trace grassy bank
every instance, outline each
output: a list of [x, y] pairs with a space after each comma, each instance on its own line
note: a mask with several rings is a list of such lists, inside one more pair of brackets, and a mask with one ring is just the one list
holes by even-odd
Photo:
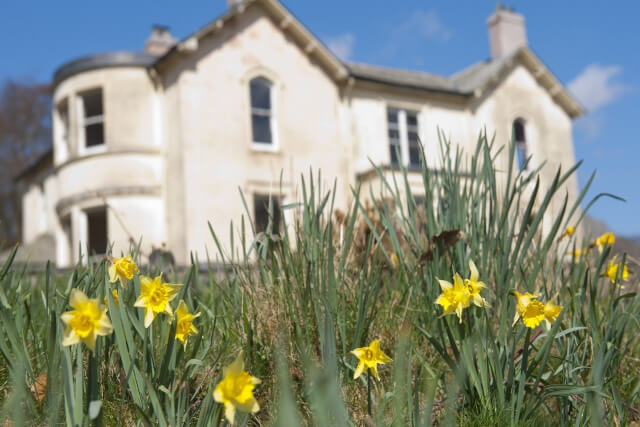
[[[400, 171], [393, 180], [378, 171], [385, 186], [384, 197], [367, 187], [354, 188], [348, 212], [334, 209], [334, 190], [321, 190], [319, 175], [301, 176], [302, 201], [282, 208], [292, 220], [282, 228], [288, 232], [252, 233], [250, 217], [234, 225], [239, 230], [232, 242], [219, 242], [213, 228], [210, 237], [219, 251], [211, 261], [230, 268], [199, 275], [194, 267], [183, 275], [165, 274], [160, 282], [183, 284], [169, 304], [173, 313], [183, 300], [198, 332], [187, 336], [186, 345], [177, 339], [180, 315], [157, 314], [146, 328], [144, 307], [135, 307], [150, 280], [160, 275], [159, 267], [141, 267], [131, 278], [110, 282], [111, 259], [77, 266], [71, 274], [60, 275], [51, 267], [34, 278], [9, 260], [0, 270], [0, 386], [1, 418], [8, 425], [37, 424], [96, 425], [217, 425], [225, 422], [225, 403], [213, 395], [230, 371], [223, 371], [241, 354], [246, 372], [262, 381], [251, 390], [259, 407], [236, 405], [235, 424], [242, 425], [448, 425], [575, 425], [594, 424], [625, 425], [640, 419], [640, 352], [637, 332], [640, 319], [637, 275], [625, 276], [623, 264], [635, 265], [622, 254], [613, 254], [608, 237], [596, 242], [565, 230], [578, 224], [585, 191], [569, 206], [563, 184], [576, 170], [560, 171], [548, 188], [541, 189], [536, 171], [522, 175], [517, 170], [495, 171], [493, 159], [497, 150], [482, 136], [472, 157], [465, 160], [443, 143], [439, 172], [421, 169], [425, 197], [418, 201], [407, 191], [409, 171]], [[105, 304], [112, 329], [97, 337], [93, 353], [85, 343], [68, 345], [69, 327], [60, 316], [70, 311], [74, 289]], [[353, 379], [359, 359], [351, 352], [376, 340], [393, 361], [377, 365], [379, 380], [369, 371]], [[543, 230], [543, 221], [554, 199], [566, 201]], [[534, 312], [538, 302], [548, 308], [561, 307], [560, 312]], [[456, 288], [455, 274], [468, 281]], [[520, 300], [514, 292], [533, 295]]]

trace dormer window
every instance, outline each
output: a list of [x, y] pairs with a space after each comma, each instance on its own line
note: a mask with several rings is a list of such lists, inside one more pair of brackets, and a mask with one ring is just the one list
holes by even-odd
[[523, 119], [517, 118], [513, 123], [513, 128], [512, 130], [518, 164], [520, 170], [527, 170], [527, 161], [530, 154], [527, 146], [527, 142], [525, 130], [526, 130], [525, 123]]
[[268, 80], [262, 77], [257, 77], [250, 81], [251, 122], [253, 147], [257, 149], [277, 150], [277, 141], [275, 129], [275, 120], [273, 106], [273, 84]]
[[421, 149], [419, 137], [418, 118], [418, 113], [415, 111], [393, 108], [387, 108], [387, 120], [390, 155], [390, 163], [394, 166], [403, 165], [412, 168], [419, 168], [421, 161]]
[[95, 89], [83, 92], [78, 96], [79, 122], [79, 146], [81, 150], [103, 146], [105, 142], [104, 133], [104, 129], [103, 96], [102, 89]]

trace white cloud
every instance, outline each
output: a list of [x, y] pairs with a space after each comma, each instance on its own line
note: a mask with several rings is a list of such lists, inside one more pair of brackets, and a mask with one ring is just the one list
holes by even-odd
[[453, 35], [452, 30], [446, 26], [436, 11], [432, 9], [427, 11], [420, 9], [416, 9], [401, 22], [392, 26], [389, 32], [388, 42], [383, 46], [380, 52], [386, 59], [394, 58], [400, 52], [404, 52], [409, 46], [414, 47], [416, 42], [425, 41], [435, 41], [443, 43], [448, 41]]
[[581, 73], [568, 84], [568, 88], [587, 110], [593, 112], [615, 101], [629, 90], [627, 86], [621, 83], [614, 81], [622, 72], [622, 68], [617, 65], [612, 65], [604, 66], [597, 64], [591, 64], [584, 69]]
[[401, 26], [403, 32], [417, 34], [428, 40], [434, 40], [447, 41], [451, 38], [452, 34], [451, 30], [444, 24], [437, 13], [433, 10], [426, 11], [420, 10], [416, 10], [412, 14]]
[[343, 60], [347, 60], [351, 57], [355, 43], [355, 36], [351, 33], [346, 33], [334, 37], [326, 38], [325, 42], [328, 48], [339, 58]]
[[599, 110], [614, 102], [622, 96], [630, 91], [630, 87], [616, 80], [622, 73], [622, 67], [615, 65], [609, 65], [605, 66], [595, 63], [589, 65], [567, 85], [569, 90], [587, 110], [587, 114], [575, 121], [575, 128], [586, 136], [586, 140], [596, 140], [601, 133], [605, 123], [605, 117]]

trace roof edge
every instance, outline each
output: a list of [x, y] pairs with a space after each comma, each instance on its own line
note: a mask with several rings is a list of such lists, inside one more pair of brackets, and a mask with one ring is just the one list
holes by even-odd
[[146, 68], [152, 65], [159, 57], [142, 52], [126, 51], [116, 51], [84, 56], [74, 59], [65, 63], [58, 67], [54, 73], [53, 84], [54, 89], [58, 84], [72, 76], [87, 71], [105, 68], [122, 67], [139, 67]]

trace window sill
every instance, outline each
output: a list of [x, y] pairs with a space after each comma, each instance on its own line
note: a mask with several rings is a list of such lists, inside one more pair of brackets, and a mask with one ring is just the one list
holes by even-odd
[[95, 154], [98, 154], [106, 152], [107, 150], [106, 144], [100, 144], [102, 145], [97, 145], [89, 147], [81, 147], [78, 154], [79, 156], [83, 156]]
[[258, 152], [275, 153], [279, 153], [280, 151], [279, 147], [278, 146], [274, 144], [270, 144], [252, 143], [251, 148], [252, 151]]

